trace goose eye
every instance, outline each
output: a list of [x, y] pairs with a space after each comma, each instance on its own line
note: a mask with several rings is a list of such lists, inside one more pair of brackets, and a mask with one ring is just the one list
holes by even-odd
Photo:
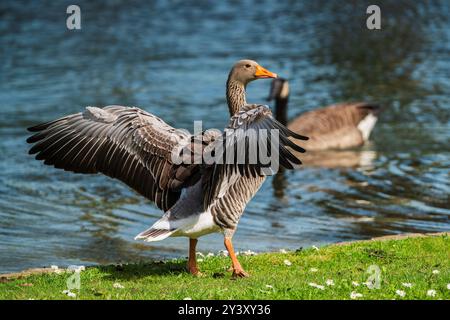
[[250, 64], [246, 64], [245, 66], [246, 68], [250, 68], [252, 66]]

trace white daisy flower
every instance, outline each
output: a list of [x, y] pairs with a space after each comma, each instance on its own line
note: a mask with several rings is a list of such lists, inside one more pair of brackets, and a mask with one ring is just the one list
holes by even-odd
[[352, 281], [352, 285], [356, 287], [358, 287], [360, 284], [358, 282], [354, 281]]
[[56, 265], [51, 265], [51, 267], [50, 267], [53, 271], [54, 273], [59, 274], [63, 273], [64, 271], [62, 269], [58, 269], [60, 268]]
[[187, 297], [183, 298], [183, 300], [192, 300], [192, 298], [190, 297]]
[[218, 255], [224, 256], [227, 257], [228, 256], [228, 252], [226, 250], [223, 250], [219, 251]]
[[412, 284], [410, 283], [402, 283], [403, 286], [409, 288], [413, 287], [412, 286]]
[[293, 264], [288, 260], [286, 259], [283, 261], [285, 265], [290, 266]]
[[326, 279], [326, 285], [330, 286], [334, 286], [334, 281], [332, 279], [328, 279], [327, 281]]
[[196, 252], [196, 255], [200, 257], [204, 257], [204, 254], [201, 252]]
[[364, 296], [360, 293], [358, 293], [354, 291], [352, 293], [351, 291], [350, 297], [351, 299], [355, 299], [363, 297]]
[[80, 273], [81, 271], [85, 271], [85, 266], [70, 265], [67, 269], [69, 271], [76, 272]]
[[396, 294], [400, 296], [401, 297], [405, 297], [406, 294], [405, 291], [400, 290], [396, 290]]
[[214, 253], [210, 252], [207, 254], [207, 257], [213, 257], [214, 255]]
[[125, 287], [119, 283], [118, 284], [117, 282], [113, 284], [113, 287], [118, 289], [122, 289]]
[[440, 271], [436, 269], [431, 272], [434, 274], [439, 274], [440, 272]]
[[245, 250], [247, 251], [239, 252], [243, 255], [248, 256], [252, 256], [256, 255], [256, 252], [249, 250]]
[[266, 285], [266, 288], [273, 289], [273, 286], [271, 285]]
[[76, 297], [76, 294], [72, 292], [69, 290], [65, 290], [61, 292], [64, 294], [65, 294], [70, 297], [74, 297], [72, 298]]
[[316, 272], [319, 270], [316, 268], [310, 268], [310, 272]]
[[279, 252], [285, 254], [288, 252], [284, 249], [280, 249]]
[[432, 289], [431, 289], [427, 291], [427, 296], [434, 297], [436, 296], [436, 291]]
[[449, 289], [450, 291], [450, 283], [448, 284], [447, 285], [447, 289]]
[[315, 283], [312, 282], [307, 284], [310, 286], [321, 290], [324, 290], [325, 287], [323, 285], [319, 285]]

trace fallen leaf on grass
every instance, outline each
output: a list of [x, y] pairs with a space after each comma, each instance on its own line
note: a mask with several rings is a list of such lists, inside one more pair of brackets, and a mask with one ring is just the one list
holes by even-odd
[[226, 275], [224, 273], [220, 272], [216, 272], [213, 274], [213, 278], [222, 278]]
[[34, 285], [31, 283], [21, 283], [23, 284], [19, 284], [19, 286], [26, 287], [30, 287]]

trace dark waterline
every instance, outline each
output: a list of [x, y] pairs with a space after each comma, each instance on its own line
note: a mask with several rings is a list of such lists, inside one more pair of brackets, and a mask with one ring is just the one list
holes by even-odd
[[[424, 4], [413, 4], [409, 1], [382, 1], [383, 28], [380, 32], [365, 29], [365, 10], [370, 3], [362, 1], [336, 2], [256, 1], [204, 3], [197, 2], [134, 1], [125, 3], [110, 1], [101, 5], [78, 1], [82, 11], [82, 31], [70, 31], [65, 28], [66, 8], [71, 3], [46, 1], [3, 1], [0, 5], [0, 171], [0, 273], [40, 266], [101, 263], [177, 257], [186, 255], [187, 239], [170, 239], [150, 244], [134, 241], [134, 236], [154, 222], [162, 214], [157, 208], [119, 182], [102, 176], [76, 175], [45, 166], [28, 155], [26, 126], [80, 111], [87, 105], [103, 106], [110, 104], [134, 105], [160, 116], [171, 125], [193, 131], [193, 120], [203, 120], [203, 127], [223, 128], [229, 120], [224, 93], [227, 74], [233, 62], [242, 58], [252, 58], [291, 81], [290, 116], [324, 105], [346, 100], [367, 100], [380, 102], [384, 108], [369, 144], [360, 149], [322, 155], [328, 162], [270, 178], [248, 206], [235, 237], [235, 246], [240, 250], [268, 251], [409, 232], [437, 232], [450, 230], [450, 22], [445, 13], [450, 12], [448, 1], [431, 1]], [[248, 88], [248, 101], [265, 103], [270, 84], [269, 80], [252, 83]], [[222, 237], [216, 234], [200, 239], [199, 250], [215, 252], [222, 249]]]

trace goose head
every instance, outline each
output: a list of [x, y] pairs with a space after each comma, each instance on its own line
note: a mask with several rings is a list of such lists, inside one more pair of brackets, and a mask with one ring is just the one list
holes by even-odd
[[229, 76], [229, 80], [235, 81], [245, 86], [250, 82], [259, 79], [273, 78], [277, 78], [277, 74], [270, 71], [266, 69], [259, 65], [256, 61], [245, 59], [246, 60], [241, 60], [235, 63], [230, 72]]
[[278, 75], [260, 66], [256, 61], [250, 60], [240, 60], [233, 66], [229, 74], [227, 82], [226, 93], [227, 101], [230, 113], [231, 116], [239, 112], [240, 108], [247, 104], [246, 101], [246, 94], [245, 90], [248, 83], [257, 79], [276, 78]]

